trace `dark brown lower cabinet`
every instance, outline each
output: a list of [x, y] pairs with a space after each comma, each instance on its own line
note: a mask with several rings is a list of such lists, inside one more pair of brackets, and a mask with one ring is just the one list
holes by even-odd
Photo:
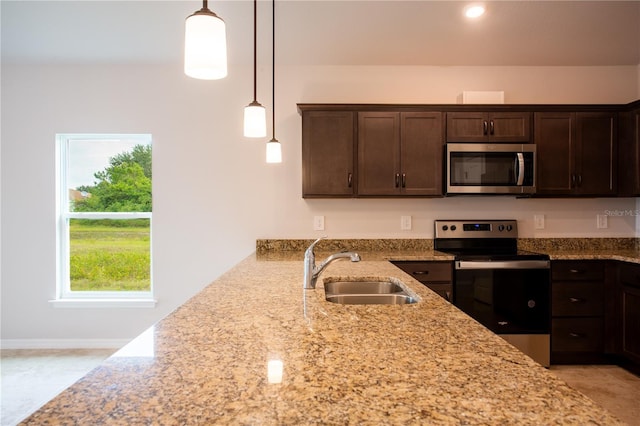
[[636, 367], [640, 371], [640, 265], [627, 263], [621, 263], [619, 266], [619, 297], [620, 307], [619, 312], [620, 328], [619, 341], [620, 355], [628, 362]]
[[596, 363], [604, 362], [605, 334], [605, 317], [604, 313], [605, 301], [605, 261], [553, 261], [552, 266], [552, 297], [551, 364], [573, 364]]
[[448, 261], [392, 261], [393, 264], [447, 300], [451, 302], [453, 289], [452, 281], [453, 277], [453, 267], [452, 262]]

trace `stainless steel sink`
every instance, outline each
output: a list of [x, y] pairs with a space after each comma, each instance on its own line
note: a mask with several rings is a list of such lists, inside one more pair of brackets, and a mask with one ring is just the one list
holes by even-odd
[[327, 295], [326, 300], [330, 302], [342, 304], [379, 304], [390, 305], [409, 304], [417, 302], [416, 299], [406, 294], [342, 294], [340, 295]]
[[347, 294], [351, 295], [358, 294], [390, 294], [403, 292], [403, 288], [397, 284], [387, 281], [337, 281], [333, 282], [325, 282], [325, 292], [329, 294]]
[[418, 297], [403, 284], [398, 280], [394, 278], [383, 279], [371, 278], [362, 278], [354, 277], [347, 279], [328, 278], [324, 280], [326, 300], [330, 302], [342, 304], [409, 304], [418, 302]]

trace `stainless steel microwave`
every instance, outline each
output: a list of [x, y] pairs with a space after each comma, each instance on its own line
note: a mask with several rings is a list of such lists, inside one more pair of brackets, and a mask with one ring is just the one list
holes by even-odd
[[448, 143], [446, 147], [446, 194], [534, 194], [536, 189], [535, 180], [536, 145], [532, 144], [495, 144], [473, 143]]

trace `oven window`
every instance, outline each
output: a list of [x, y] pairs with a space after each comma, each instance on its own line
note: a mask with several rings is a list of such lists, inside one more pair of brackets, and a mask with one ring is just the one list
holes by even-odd
[[454, 289], [454, 304], [460, 309], [497, 334], [548, 333], [550, 324], [550, 282], [548, 269], [481, 269], [476, 270], [456, 270]]
[[483, 185], [487, 186], [508, 186], [515, 185], [517, 180], [516, 173], [516, 157], [514, 153], [506, 152], [450, 152], [450, 185], [455, 186]]

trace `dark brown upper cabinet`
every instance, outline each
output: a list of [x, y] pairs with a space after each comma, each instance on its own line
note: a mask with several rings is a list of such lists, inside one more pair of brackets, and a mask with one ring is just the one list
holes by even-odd
[[544, 195], [613, 196], [617, 195], [617, 155], [616, 132], [616, 112], [541, 112], [535, 113], [534, 138], [537, 148], [537, 194]]
[[507, 143], [512, 142], [518, 142], [527, 143], [531, 141], [531, 118], [532, 114], [528, 112], [448, 112], [447, 117], [446, 142], [503, 142]]
[[618, 176], [619, 196], [640, 196], [640, 101], [634, 109], [620, 113], [619, 134], [619, 171]]
[[442, 196], [443, 131], [442, 112], [392, 112], [366, 111], [358, 113], [358, 147], [357, 151], [358, 177], [357, 195], [364, 196]]
[[355, 193], [355, 175], [354, 164], [355, 142], [355, 113], [350, 111], [304, 111], [302, 118], [302, 189], [303, 197], [352, 197]]

